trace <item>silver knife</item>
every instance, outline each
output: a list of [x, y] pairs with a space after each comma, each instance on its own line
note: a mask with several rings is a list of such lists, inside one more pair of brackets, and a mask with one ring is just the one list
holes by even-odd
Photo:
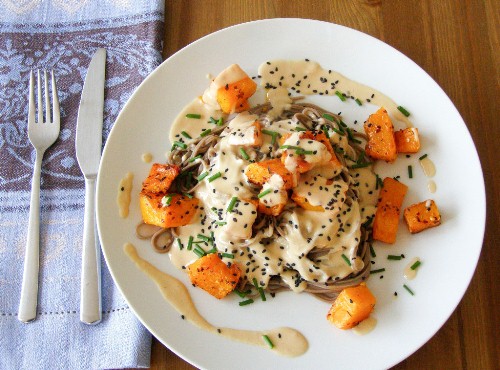
[[101, 48], [96, 51], [90, 63], [85, 80], [78, 114], [76, 136], [76, 156], [80, 167], [85, 179], [85, 207], [83, 237], [83, 247], [81, 281], [80, 320], [87, 324], [98, 324], [101, 320], [100, 250], [95, 220], [95, 193], [96, 181], [101, 155], [104, 97], [106, 50]]

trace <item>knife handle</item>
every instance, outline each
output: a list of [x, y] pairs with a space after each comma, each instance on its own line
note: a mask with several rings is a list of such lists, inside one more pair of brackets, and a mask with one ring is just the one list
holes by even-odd
[[101, 277], [100, 254], [99, 244], [96, 230], [95, 213], [95, 197], [96, 177], [85, 177], [85, 207], [83, 237], [82, 269], [81, 282], [80, 320], [84, 323], [91, 325], [98, 324], [101, 320]]

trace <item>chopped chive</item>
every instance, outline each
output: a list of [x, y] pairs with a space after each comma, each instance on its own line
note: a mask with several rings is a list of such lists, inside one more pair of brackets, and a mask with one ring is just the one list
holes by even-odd
[[259, 293], [262, 301], [266, 301], [266, 297], [263, 288], [259, 286], [257, 281], [255, 277], [254, 276], [253, 280], [252, 280], [255, 287]]
[[409, 178], [413, 178], [413, 172], [412, 165], [408, 165], [408, 174]]
[[239, 302], [239, 306], [244, 306], [250, 304], [251, 304], [255, 301], [254, 300], [250, 298], [251, 299], [248, 299], [244, 301]]
[[335, 91], [335, 95], [337, 95], [341, 101], [344, 101], [342, 102], [346, 101], [346, 98], [342, 95], [344, 94], [340, 93], [337, 89], [337, 91]]
[[361, 141], [355, 138], [350, 128], [346, 127], [345, 128], [345, 129], [348, 135], [348, 139], [356, 143], [360, 144], [361, 142]]
[[336, 122], [335, 118], [331, 115], [327, 113], [325, 113], [321, 116], [324, 118], [330, 121], [335, 122]]
[[381, 178], [380, 178], [378, 174], [376, 174], [376, 189], [382, 188], [383, 184], [383, 182]]
[[287, 145], [283, 145], [278, 148], [280, 149], [285, 149], [296, 150], [300, 150], [303, 149], [297, 146]]
[[344, 261], [350, 266], [351, 266], [351, 263], [348, 257], [346, 256], [344, 255], [346, 254], [343, 254], [341, 255]]
[[227, 258], [234, 259], [234, 254], [228, 253], [222, 253], [221, 256]]
[[247, 153], [244, 148], [240, 147], [239, 150], [240, 153], [243, 159], [248, 160], [250, 159], [249, 155]]
[[181, 134], [188, 139], [192, 139], [192, 138], [186, 131], [182, 131]]
[[372, 245], [370, 245], [370, 253], [373, 258], [377, 257], [376, 256], [375, 250], [374, 249]]
[[295, 152], [298, 155], [310, 155], [314, 154], [314, 151], [302, 149], [303, 148], [298, 148], [300, 149], [296, 149]]
[[198, 234], [197, 237], [197, 238], [202, 240], [203, 241], [208, 243], [209, 241], [210, 243], [210, 237], [208, 237], [202, 234]]
[[414, 293], [406, 284], [403, 284], [403, 286], [413, 297]]
[[350, 166], [351, 169], [355, 169], [368, 167], [369, 166], [373, 164], [370, 162], [366, 162], [364, 163], [357, 163]]
[[271, 193], [272, 189], [267, 189], [257, 195], [259, 197], [257, 198], [261, 198], [265, 196], [270, 193]]
[[200, 174], [197, 178], [198, 181], [202, 181], [205, 177], [207, 177], [209, 173], [207, 172], [203, 172], [205, 173]]
[[206, 129], [208, 130], [203, 131], [200, 133], [200, 137], [204, 137], [210, 134], [212, 130], [210, 129]]
[[187, 147], [188, 146], [184, 143], [179, 141], [174, 141], [172, 148], [172, 149], [176, 147], [180, 147], [182, 149], [186, 149]]
[[194, 197], [193, 195], [185, 192], [184, 191], [183, 195], [188, 198], [191, 199]]
[[357, 98], [356, 97], [355, 101], [360, 107], [362, 104], [362, 102]]
[[193, 251], [197, 256], [201, 258], [202, 257], [206, 255], [206, 254], [203, 250], [199, 249], [196, 249], [199, 247], [197, 246]]
[[207, 179], [209, 180], [207, 181], [211, 182], [221, 177], [223, 175], [219, 172], [218, 172]]
[[397, 107], [397, 108], [404, 116], [409, 117], [410, 115], [410, 114], [404, 107], [400, 106]]
[[199, 119], [201, 118], [201, 114], [188, 113], [187, 115], [186, 113], [186, 117], [189, 118], [195, 119]]
[[403, 258], [399, 255], [388, 255], [387, 258], [389, 260], [400, 260]]
[[264, 340], [268, 345], [271, 349], [274, 348], [274, 345], [270, 339], [267, 335], [263, 335], [263, 338]]
[[416, 270], [421, 264], [422, 263], [418, 260], [413, 264], [412, 264], [410, 268], [413, 270]]
[[216, 120], [216, 119], [211, 116], [209, 121], [207, 122], [213, 124], [214, 124], [218, 126], [221, 126], [223, 123], [223, 119], [222, 117]]
[[336, 133], [342, 136], [344, 135], [344, 132], [334, 127], [332, 127], [332, 130]]
[[250, 290], [244, 291], [239, 291], [238, 289], [234, 289], [234, 292], [239, 296], [242, 298], [246, 297], [251, 291]]
[[421, 160], [425, 159], [428, 155], [429, 154], [426, 154], [422, 155], [420, 158], [419, 156], [419, 160]]
[[302, 127], [297, 126], [296, 128], [295, 126], [295, 131], [300, 132], [307, 131], [307, 129]]
[[214, 247], [205, 253], [210, 254], [212, 254], [217, 252], [217, 249]]
[[214, 233], [212, 230], [210, 233], [210, 245], [214, 246], [215, 238]]
[[364, 226], [364, 228], [368, 228], [372, 222], [374, 218], [375, 217], [369, 217], [368, 220], [363, 223], [362, 226]]
[[340, 127], [346, 128], [348, 127], [346, 123], [341, 120], [339, 122], [339, 127], [342, 126]]
[[232, 212], [233, 209], [235, 205], [238, 200], [238, 198], [236, 197], [232, 197], [232, 198], [227, 208], [226, 212], [228, 213]]
[[262, 129], [262, 133], [273, 137], [273, 145], [277, 137], [281, 137], [281, 135], [280, 133], [276, 131], [268, 130], [264, 129], [263, 131]]
[[191, 250], [192, 248], [193, 240], [194, 240], [193, 236], [189, 236], [189, 238], [187, 246], [187, 250]]
[[374, 274], [384, 272], [385, 270], [385, 268], [379, 268], [381, 269], [372, 270], [371, 269], [370, 274]]
[[198, 155], [194, 157], [189, 160], [188, 162], [191, 163], [198, 159], [199, 159], [203, 156], [202, 155]]
[[180, 239], [178, 237], [177, 239], [177, 243], [180, 250], [184, 249], [183, 248], [183, 244], [182, 244]]
[[322, 125], [322, 130], [326, 137], [329, 138], [330, 138], [330, 136], [327, 125]]
[[227, 222], [223, 221], [218, 221], [215, 223], [219, 226], [223, 226], [227, 224]]

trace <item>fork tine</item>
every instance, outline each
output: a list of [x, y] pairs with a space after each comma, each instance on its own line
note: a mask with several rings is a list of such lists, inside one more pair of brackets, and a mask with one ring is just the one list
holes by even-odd
[[52, 111], [53, 123], [57, 125], [58, 127], [60, 124], [60, 114], [59, 103], [56, 84], [54, 73], [53, 69], [51, 72], [51, 76], [52, 84], [51, 82], [52, 88]]
[[51, 110], [49, 96], [49, 92], [48, 81], [47, 70], [44, 70], [44, 81], [45, 95], [44, 93], [45, 99], [45, 112], [46, 110], [45, 117], [45, 122], [47, 123], [51, 123]]
[[33, 70], [30, 71], [29, 90], [29, 101], [28, 122], [28, 126], [30, 126], [34, 123], [35, 119], [35, 111], [34, 90], [34, 75]]
[[43, 123], [43, 113], [42, 96], [42, 92], [41, 81], [40, 70], [37, 70], [37, 102], [38, 118], [38, 122], [39, 124]]

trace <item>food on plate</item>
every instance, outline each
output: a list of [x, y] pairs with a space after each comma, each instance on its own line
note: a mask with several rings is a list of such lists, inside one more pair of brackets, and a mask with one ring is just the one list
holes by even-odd
[[230, 264], [226, 265], [216, 253], [212, 253], [203, 256], [188, 266], [188, 274], [192, 283], [199, 287], [218, 299], [222, 299], [234, 290], [240, 278], [241, 272], [239, 268], [236, 264]]
[[429, 199], [429, 200], [414, 204], [406, 208], [405, 208], [403, 217], [408, 227], [408, 229], [412, 234], [420, 232], [426, 229], [434, 227], [440, 225], [441, 221], [441, 216], [438, 208], [434, 200]]
[[403, 203], [404, 198], [408, 189], [406, 185], [392, 178], [387, 177], [383, 181], [383, 185], [380, 191], [380, 195], [373, 223], [373, 239], [392, 244], [395, 243], [400, 219], [401, 208]]
[[[138, 236], [150, 238], [157, 251], [168, 252], [171, 262], [177, 267], [187, 271], [192, 283], [220, 300], [233, 291], [245, 299], [240, 305], [247, 305], [259, 297], [263, 301], [281, 291], [306, 292], [332, 304], [327, 319], [342, 329], [352, 328], [369, 316], [377, 302], [365, 283], [370, 274], [372, 241], [377, 240], [391, 244], [395, 242], [404, 198], [409, 187], [388, 176], [382, 182], [373, 169], [377, 161], [394, 162], [400, 153], [416, 153], [420, 148], [418, 129], [411, 127], [395, 131], [389, 113], [408, 124], [407, 115], [402, 115], [393, 101], [379, 92], [348, 80], [335, 72], [324, 70], [316, 63], [307, 60], [299, 63], [287, 61], [266, 62], [260, 67], [258, 76], [267, 93], [267, 101], [257, 105], [252, 99], [258, 85], [237, 65], [231, 65], [212, 80], [203, 94], [185, 107], [172, 125], [170, 136], [173, 145], [164, 164], [154, 163], [139, 195], [143, 224], [138, 226]], [[342, 116], [322, 107], [302, 101], [302, 94], [333, 95], [344, 101], [350, 99], [361, 105], [361, 97], [366, 96], [381, 107], [366, 119], [363, 133], [345, 123]], [[433, 202], [423, 211], [415, 205], [405, 210], [405, 218], [412, 233], [435, 216]], [[158, 228], [143, 233], [145, 224]], [[299, 96], [292, 96], [288, 89], [295, 91]]]
[[394, 132], [394, 136], [396, 148], [397, 153], [417, 153], [420, 149], [420, 141], [418, 132], [418, 128], [411, 127], [403, 129]]
[[386, 109], [382, 107], [376, 112], [370, 115], [364, 125], [364, 129], [368, 137], [368, 141], [365, 148], [366, 154], [375, 159], [384, 160], [388, 162], [393, 162], [397, 157], [396, 145], [394, 135], [394, 127]]
[[344, 289], [339, 295], [331, 307], [327, 315], [327, 319], [337, 327], [341, 329], [350, 329], [369, 317], [374, 308], [376, 303], [376, 299], [364, 282], [360, 284], [360, 285]]

